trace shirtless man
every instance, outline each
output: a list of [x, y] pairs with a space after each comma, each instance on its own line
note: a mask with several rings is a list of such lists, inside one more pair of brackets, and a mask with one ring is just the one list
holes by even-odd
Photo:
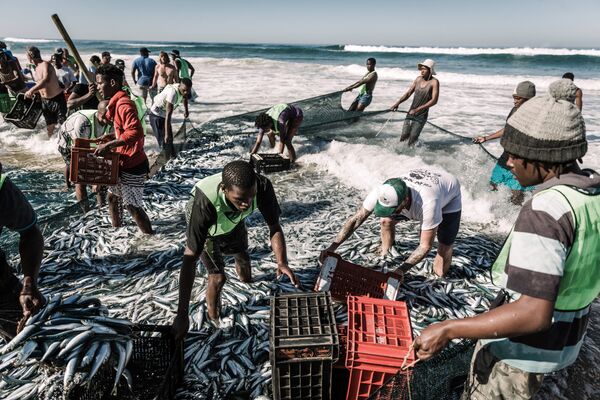
[[432, 59], [427, 59], [418, 64], [420, 74], [405, 93], [390, 109], [392, 111], [397, 111], [399, 105], [410, 97], [415, 94], [413, 101], [403, 125], [403, 129], [400, 141], [404, 141], [408, 139], [408, 145], [411, 146], [416, 142], [427, 120], [429, 109], [437, 103], [439, 96], [439, 81], [432, 76], [436, 74], [434, 67], [435, 63]]
[[24, 94], [28, 98], [33, 98], [34, 94], [39, 93], [42, 99], [42, 112], [47, 125], [47, 130], [49, 138], [53, 135], [56, 124], [65, 122], [67, 112], [67, 106], [65, 97], [54, 68], [49, 62], [42, 60], [40, 50], [36, 47], [32, 46], [28, 48], [27, 54], [30, 62], [35, 65], [35, 78], [36, 84]]
[[[575, 103], [574, 103], [579, 110], [582, 111], [583, 102], [582, 101], [582, 91], [578, 86], [575, 99]], [[564, 79], [568, 79], [572, 81], [574, 81], [574, 74], [570, 72], [566, 72], [562, 77]]]
[[176, 67], [170, 63], [169, 55], [165, 52], [161, 51], [159, 57], [159, 65], [156, 67], [152, 83], [150, 89], [154, 89], [158, 88], [158, 93], [161, 93], [166, 86], [166, 85], [179, 82], [179, 78]]
[[3, 51], [0, 51], [0, 85], [3, 85], [13, 94], [26, 91], [25, 79], [23, 75], [20, 70], [16, 67], [16, 63], [11, 61], [8, 54]]

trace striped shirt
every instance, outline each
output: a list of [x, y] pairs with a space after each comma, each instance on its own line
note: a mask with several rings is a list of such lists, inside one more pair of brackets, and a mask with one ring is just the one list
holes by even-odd
[[[504, 271], [505, 275], [502, 280], [514, 300], [523, 295], [556, 302], [567, 256], [575, 240], [576, 227], [573, 212], [564, 196], [555, 191], [548, 191], [533, 198], [524, 204], [515, 223], [507, 264]], [[483, 341], [490, 344], [490, 350], [505, 363], [527, 372], [538, 373], [548, 373], [562, 369], [573, 363], [577, 357], [586, 331], [590, 309], [589, 305], [583, 309], [575, 311], [560, 311], [555, 309], [550, 329], [543, 332], [517, 337]], [[569, 173], [545, 182], [538, 187], [537, 192], [562, 184], [571, 185], [584, 189], [600, 186], [600, 178], [597, 174], [583, 175]]]

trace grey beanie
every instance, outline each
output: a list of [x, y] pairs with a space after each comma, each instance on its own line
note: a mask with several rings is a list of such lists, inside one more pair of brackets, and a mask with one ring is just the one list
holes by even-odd
[[523, 81], [518, 84], [513, 93], [513, 96], [516, 96], [521, 97], [525, 99], [530, 99], [536, 96], [536, 88], [534, 83], [530, 81]]
[[577, 88], [569, 79], [562, 79], [550, 85], [548, 94], [536, 97], [523, 104], [517, 110], [508, 120], [501, 140], [501, 144], [507, 152], [519, 157], [534, 161], [557, 163], [567, 163], [583, 157], [587, 151], [587, 142], [585, 132], [585, 123], [580, 111], [572, 102]]

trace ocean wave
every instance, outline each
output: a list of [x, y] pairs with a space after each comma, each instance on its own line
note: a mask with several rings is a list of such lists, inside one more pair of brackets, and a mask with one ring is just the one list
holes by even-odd
[[342, 50], [352, 52], [377, 52], [415, 54], [413, 53], [432, 54], [459, 55], [500, 55], [533, 56], [545, 55], [554, 56], [581, 56], [600, 57], [600, 50], [594, 49], [572, 49], [562, 48], [558, 49], [550, 48], [519, 47], [501, 48], [479, 48], [457, 47], [453, 48], [435, 47], [399, 47], [377, 46], [349, 45], [344, 45]]
[[22, 38], [6, 37], [2, 40], [6, 42], [19, 43], [49, 43], [60, 42], [60, 40], [52, 39], [36, 39]]
[[188, 44], [166, 43], [136, 43], [122, 42], [117, 43], [124, 46], [139, 47], [169, 47], [169, 48], [173, 47], [175, 48], [180, 47], [184, 48], [191, 47], [195, 47], [198, 45]]

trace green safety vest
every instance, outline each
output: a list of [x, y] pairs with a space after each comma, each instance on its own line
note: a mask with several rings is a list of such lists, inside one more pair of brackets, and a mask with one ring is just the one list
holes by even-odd
[[187, 60], [184, 59], [180, 57], [179, 57], [175, 59], [180, 61], [179, 78], [190, 78], [190, 75], [189, 68]]
[[252, 214], [257, 207], [257, 200], [255, 195], [251, 207], [247, 210], [243, 212], [229, 206], [224, 193], [220, 188], [223, 174], [219, 173], [200, 180], [194, 187], [192, 194], [199, 190], [203, 192], [216, 209], [217, 218], [217, 222], [209, 228], [208, 235], [212, 237], [226, 234], [230, 232], [247, 217]]
[[170, 84], [166, 85], [165, 89], [168, 87], [170, 87], [174, 89], [176, 93], [176, 97], [177, 95], [174, 105], [173, 103], [173, 107], [174, 109], [183, 102], [184, 98], [184, 97], [180, 92], [178, 88], [179, 87], [179, 83], [172, 83], [174, 84]]
[[269, 109], [266, 113], [268, 115], [273, 119], [273, 130], [275, 133], [279, 133], [278, 126], [278, 120], [280, 115], [288, 106], [288, 104], [284, 103], [279, 104], [275, 105]]
[[97, 137], [96, 135], [95, 128], [95, 122], [94, 118], [97, 113], [97, 110], [89, 109], [83, 109], [85, 110], [80, 110], [76, 112], [82, 115], [89, 121], [91, 128], [90, 139], [93, 139]]
[[[567, 256], [556, 302], [555, 309], [559, 311], [576, 311], [588, 306], [600, 293], [600, 187], [589, 191], [565, 185], [558, 185], [536, 194], [536, 196], [550, 190], [557, 191], [565, 198], [572, 210], [575, 221], [575, 240]], [[507, 239], [492, 267], [492, 279], [495, 285], [506, 287], [507, 276], [504, 270], [508, 260], [513, 233], [512, 229]]]

